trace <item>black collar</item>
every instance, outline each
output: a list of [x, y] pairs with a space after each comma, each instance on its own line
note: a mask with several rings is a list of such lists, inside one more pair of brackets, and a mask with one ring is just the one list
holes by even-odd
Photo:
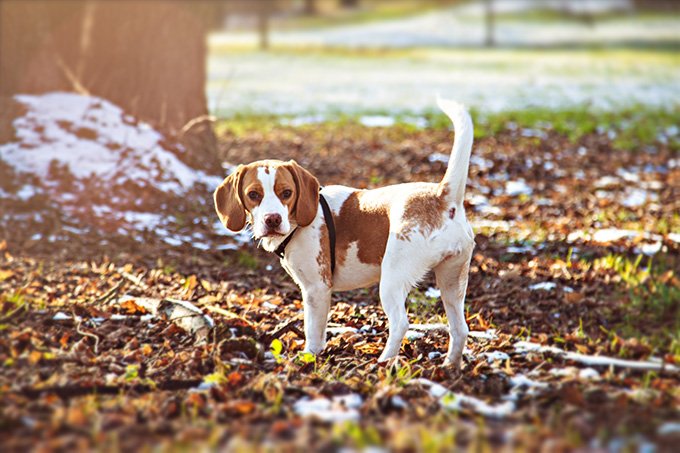
[[[334, 273], [335, 265], [335, 254], [336, 234], [333, 216], [329, 206], [324, 196], [319, 193], [319, 200], [323, 213], [325, 223], [328, 230], [330, 246], [331, 272]], [[285, 255], [285, 251], [286, 247], [297, 231], [299, 227], [296, 227], [281, 243], [274, 252], [278, 256], [283, 259]]]

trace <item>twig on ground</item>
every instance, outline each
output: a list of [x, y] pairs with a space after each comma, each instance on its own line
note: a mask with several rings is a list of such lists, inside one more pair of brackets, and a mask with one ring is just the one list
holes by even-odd
[[209, 311], [219, 314], [227, 318], [232, 319], [237, 319], [247, 324], [252, 327], [255, 327], [252, 322], [242, 316], [224, 309], [218, 306], [212, 305], [206, 305], [205, 308]]
[[299, 329], [294, 324], [303, 319], [303, 314], [298, 314], [300, 315], [295, 316], [289, 320], [279, 324], [275, 327], [273, 331], [264, 335], [263, 337], [265, 341], [280, 337], [288, 331], [292, 331], [301, 338], [304, 338], [304, 333]]
[[4, 323], [10, 320], [15, 316], [21, 311], [27, 309], [26, 304], [25, 302], [20, 304], [12, 310], [6, 315], [4, 317], [0, 318], [0, 323]]
[[122, 272], [121, 274], [122, 276], [143, 289], [149, 289], [149, 287], [146, 283], [142, 281], [142, 275], [138, 276], [136, 276], [127, 272]]
[[592, 366], [606, 366], [643, 371], [652, 371], [674, 373], [680, 373], [680, 368], [673, 365], [662, 362], [642, 361], [629, 360], [603, 356], [593, 356], [564, 350], [550, 346], [545, 346], [535, 343], [524, 341], [520, 341], [514, 344], [515, 350], [519, 353], [533, 352], [554, 354], [563, 358], [569, 360]]
[[125, 282], [121, 280], [113, 287], [102, 296], [92, 301], [90, 304], [94, 305], [99, 304], [105, 304], [111, 300], [119, 291]]
[[138, 305], [142, 307], [155, 316], [162, 313], [171, 321], [187, 332], [195, 335], [198, 340], [207, 340], [207, 336], [214, 325], [214, 321], [193, 304], [187, 301], [168, 299], [160, 299], [144, 297], [124, 296], [118, 301], [126, 301], [131, 300]]
[[146, 393], [158, 390], [164, 390], [173, 391], [193, 388], [201, 384], [202, 379], [189, 379], [185, 380], [170, 380], [153, 385], [144, 384], [120, 385], [73, 384], [73, 385], [38, 388], [22, 388], [12, 393], [20, 394], [28, 398], [35, 399], [47, 394], [53, 394], [63, 398], [75, 397], [92, 394], [107, 395], [118, 395], [123, 391], [132, 391], [138, 393]]
[[86, 336], [94, 339], [95, 341], [94, 347], [93, 349], [95, 354], [99, 353], [98, 352], [98, 345], [100, 340], [98, 336], [92, 333], [85, 331], [81, 329], [82, 318], [76, 316], [75, 312], [71, 311], [75, 324], [76, 332], [83, 336]]

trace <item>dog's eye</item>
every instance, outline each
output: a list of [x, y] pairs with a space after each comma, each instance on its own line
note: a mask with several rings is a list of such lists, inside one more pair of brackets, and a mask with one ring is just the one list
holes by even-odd
[[248, 196], [250, 199], [255, 201], [260, 199], [260, 195], [258, 192], [254, 191], [250, 191], [248, 194]]
[[281, 192], [281, 196], [283, 199], [287, 199], [291, 197], [292, 195], [292, 191], [287, 189]]

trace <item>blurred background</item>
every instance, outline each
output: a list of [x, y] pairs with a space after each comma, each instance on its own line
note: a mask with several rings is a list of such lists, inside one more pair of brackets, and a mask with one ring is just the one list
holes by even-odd
[[[207, 114], [228, 118], [237, 115], [286, 115], [293, 124], [302, 124], [340, 115], [364, 116], [366, 125], [390, 125], [397, 117], [424, 127], [423, 114], [432, 111], [436, 94], [457, 98], [482, 113], [540, 107], [556, 109], [577, 106], [609, 110], [640, 104], [668, 108], [678, 104], [680, 25], [677, 2], [670, 0], [496, 0], [472, 1], [446, 0], [311, 0], [133, 1], [3, 0], [0, 4], [0, 95], [5, 99], [19, 93], [37, 93], [61, 90], [87, 93], [108, 99], [139, 119], [177, 135], [197, 151], [208, 150], [208, 155], [194, 157], [197, 163], [209, 164], [216, 145]], [[11, 129], [12, 108], [3, 109], [5, 137]]]
[[[234, 3], [234, 9], [209, 36], [208, 98], [212, 112], [226, 115], [242, 112], [301, 114], [325, 112], [364, 112], [417, 113], [432, 109], [435, 93], [459, 99], [482, 112], [533, 107], [563, 107], [583, 104], [608, 109], [639, 103], [665, 106], [677, 100], [678, 55], [665, 59], [669, 52], [678, 50], [680, 26], [676, 1], [593, 0], [519, 0], [445, 1], [372, 0], [356, 1], [312, 0], [271, 2], [262, 12], [249, 14], [241, 7], [259, 2]], [[271, 49], [266, 54], [255, 50]]]

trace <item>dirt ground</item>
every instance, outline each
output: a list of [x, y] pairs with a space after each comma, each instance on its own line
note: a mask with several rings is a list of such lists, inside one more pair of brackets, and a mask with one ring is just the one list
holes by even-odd
[[[303, 342], [300, 293], [273, 256], [249, 244], [237, 243], [211, 229], [216, 220], [209, 192], [196, 191], [158, 210], [176, 216], [172, 233], [202, 230], [211, 246], [206, 250], [167, 243], [152, 231], [121, 235], [115, 225], [97, 224], [74, 233], [54, 209], [40, 217], [15, 215], [0, 228], [0, 441], [4, 451], [101, 450], [223, 448], [238, 450], [333, 451], [379, 447], [401, 451], [423, 451], [515, 449], [533, 451], [672, 451], [680, 438], [680, 349], [679, 276], [680, 163], [677, 154], [659, 144], [646, 153], [615, 150], [606, 134], [590, 134], [575, 142], [551, 132], [536, 137], [518, 130], [478, 141], [474, 147], [467, 196], [467, 213], [475, 226], [476, 247], [471, 266], [466, 306], [470, 335], [461, 373], [440, 367], [449, 337], [445, 330], [422, 326], [446, 322], [431, 275], [407, 299], [412, 326], [398, 361], [390, 366], [376, 364], [388, 331], [376, 288], [334, 294], [327, 350], [315, 358], [301, 353]], [[364, 127], [352, 123], [330, 127], [324, 125], [222, 135], [222, 157], [232, 164], [267, 157], [294, 158], [325, 183], [372, 187], [407, 181], [437, 181], [444, 172], [452, 138], [447, 131]], [[140, 297], [189, 301], [214, 320], [214, 328], [192, 335], [163, 313], [152, 316]], [[5, 203], [3, 217], [32, 207]], [[603, 356], [626, 360], [612, 363], [591, 360]], [[58, 238], [52, 241], [35, 239], [35, 232]]]

